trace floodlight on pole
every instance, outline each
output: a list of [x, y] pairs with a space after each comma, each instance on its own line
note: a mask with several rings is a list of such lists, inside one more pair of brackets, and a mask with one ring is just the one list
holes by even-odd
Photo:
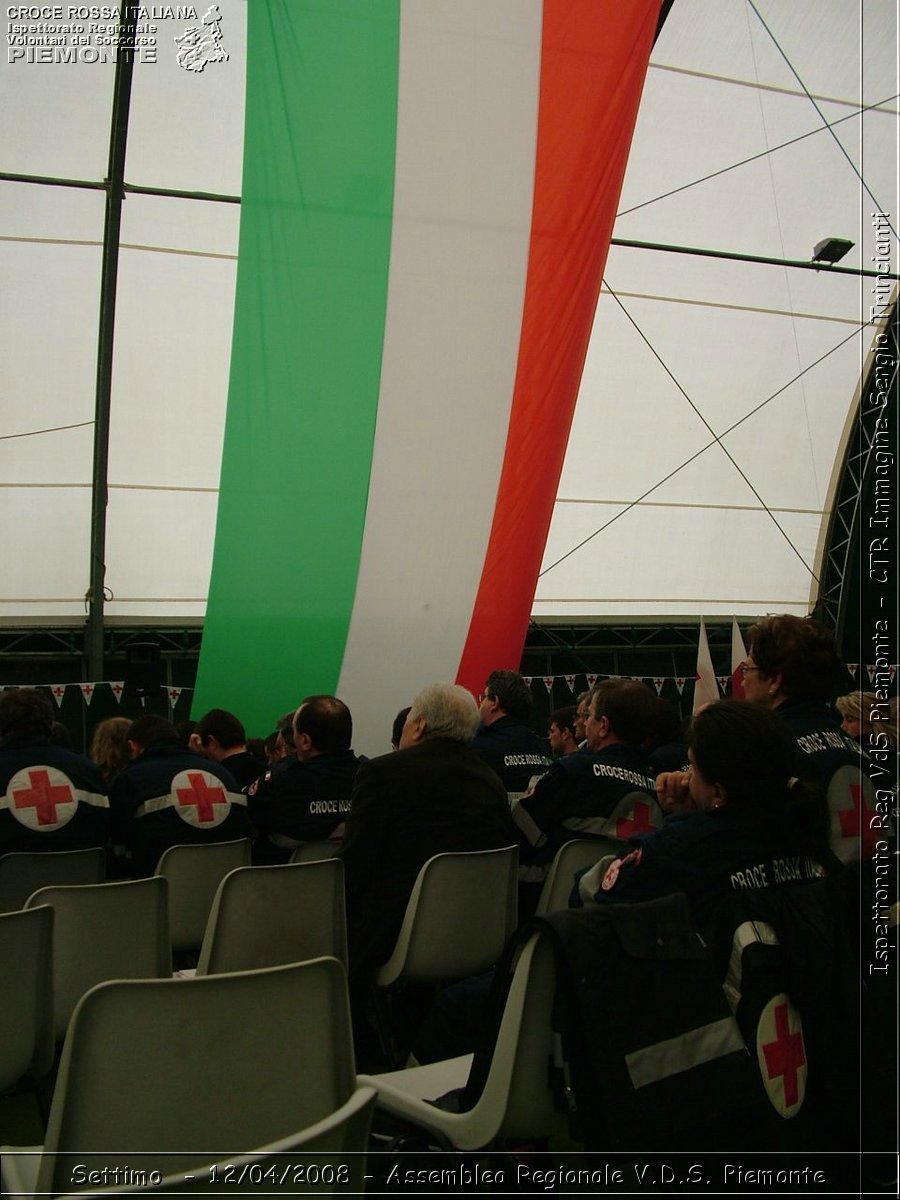
[[815, 244], [811, 262], [836, 263], [846, 256], [855, 243], [844, 238], [830, 237]]

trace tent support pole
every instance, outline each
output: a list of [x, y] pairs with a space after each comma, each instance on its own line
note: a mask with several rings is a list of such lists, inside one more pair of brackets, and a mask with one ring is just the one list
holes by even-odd
[[107, 484], [111, 387], [118, 262], [127, 136], [135, 47], [136, 3], [122, 5], [110, 134], [109, 164], [105, 183], [106, 199], [98, 340], [92, 485], [90, 580], [87, 596], [88, 612], [85, 634], [85, 656], [88, 681], [104, 680], [104, 626]]

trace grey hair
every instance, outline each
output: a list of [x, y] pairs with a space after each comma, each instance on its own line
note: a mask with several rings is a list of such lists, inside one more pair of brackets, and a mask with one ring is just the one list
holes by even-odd
[[426, 724], [425, 739], [443, 737], [466, 743], [472, 742], [479, 723], [479, 713], [473, 696], [465, 687], [453, 684], [436, 683], [428, 686], [418, 693], [412, 703], [410, 719], [423, 718]]

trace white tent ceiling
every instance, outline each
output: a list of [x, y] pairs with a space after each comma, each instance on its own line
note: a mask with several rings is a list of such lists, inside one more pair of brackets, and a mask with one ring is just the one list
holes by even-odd
[[[666, 618], [808, 610], [835, 477], [874, 327], [868, 323], [873, 279], [616, 245], [612, 246], [534, 609], [536, 619]], [[869, 267], [876, 252], [872, 211], [883, 210], [897, 228], [897, 5], [891, 0], [676, 0], [653, 51], [614, 238], [808, 262], [815, 243], [832, 234], [857, 243], [841, 266]], [[124, 622], [202, 620], [210, 567], [228, 376], [239, 217], [237, 204], [130, 193], [125, 201], [121, 238], [111, 410], [107, 552], [108, 618]], [[0, 182], [0, 348], [5, 373], [0, 449], [2, 587], [0, 624], [83, 620], [88, 586], [93, 427], [104, 192], [4, 180]], [[159, 19], [156, 60], [135, 65], [125, 178], [129, 185], [239, 196], [243, 133], [245, 0], [219, 0], [227, 60], [194, 74], [178, 68], [172, 41], [186, 21]], [[96, 62], [32, 62], [20, 56], [0, 69], [3, 173], [98, 182], [106, 175], [114, 67]], [[900, 261], [890, 235], [890, 271]]]

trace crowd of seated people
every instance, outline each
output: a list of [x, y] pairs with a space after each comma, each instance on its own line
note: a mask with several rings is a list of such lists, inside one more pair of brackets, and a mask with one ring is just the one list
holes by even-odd
[[[0, 697], [0, 764], [5, 802], [0, 810], [0, 850], [110, 847], [113, 877], [151, 875], [163, 850], [176, 843], [251, 837], [255, 864], [286, 863], [295, 847], [308, 840], [338, 841], [345, 873], [352, 994], [357, 1002], [390, 952], [418, 871], [434, 853], [518, 845], [520, 857], [520, 918], [532, 912], [553, 856], [569, 838], [603, 840], [597, 863], [573, 890], [573, 902], [591, 906], [648, 899], [678, 891], [704, 911], [730, 890], [805, 883], [841, 869], [833, 796], [829, 809], [828, 785], [843, 767], [858, 772], [864, 805], [882, 763], [896, 809], [896, 711], [873, 693], [852, 693], [839, 701], [843, 730], [830, 705], [839, 663], [833, 636], [816, 621], [785, 616], [767, 618], [749, 630], [743, 701], [718, 701], [696, 716], [686, 742], [671, 711], [666, 714], [651, 689], [632, 679], [606, 679], [549, 718], [549, 743], [530, 728], [530, 691], [524, 679], [511, 670], [490, 673], [479, 702], [463, 687], [439, 683], [423, 688], [394, 719], [390, 752], [365, 762], [354, 752], [352, 714], [340, 698], [310, 694], [280, 719], [264, 744], [253, 745], [236, 715], [214, 708], [181, 733], [164, 717], [114, 718], [96, 726], [89, 759], [53, 743], [51, 699], [33, 689], [7, 689]], [[871, 799], [857, 830], [856, 857], [870, 849], [863, 823], [880, 811]]]

